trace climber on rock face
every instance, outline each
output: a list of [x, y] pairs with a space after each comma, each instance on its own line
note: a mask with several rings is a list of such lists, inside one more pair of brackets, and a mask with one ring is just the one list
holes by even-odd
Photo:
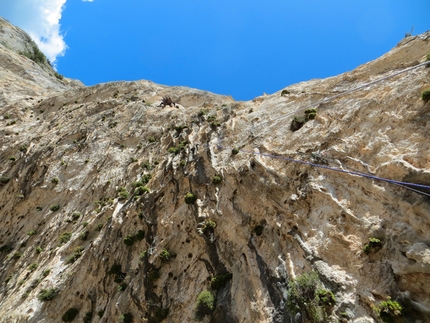
[[173, 100], [169, 97], [167, 96], [162, 98], [162, 101], [159, 106], [162, 107], [164, 107], [168, 105], [168, 106], [172, 107], [172, 105], [178, 108], [176, 105], [175, 101], [174, 103]]

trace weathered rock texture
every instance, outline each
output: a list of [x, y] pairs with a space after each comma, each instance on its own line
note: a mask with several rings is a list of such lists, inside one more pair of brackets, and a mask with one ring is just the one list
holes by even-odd
[[[0, 111], [0, 283], [0, 322], [60, 322], [68, 309], [77, 308], [76, 322], [161, 322], [194, 322], [197, 295], [207, 289], [217, 296], [215, 311], [203, 318], [203, 322], [307, 322], [307, 314], [292, 315], [286, 307], [289, 281], [301, 274], [316, 271], [325, 287], [336, 295], [336, 304], [324, 322], [382, 322], [373, 307], [390, 296], [406, 308], [398, 322], [430, 322], [430, 199], [424, 195], [396, 185], [260, 155], [267, 154], [292, 158], [402, 181], [430, 185], [430, 103], [420, 100], [421, 91], [430, 85], [430, 69], [423, 66], [321, 104], [317, 106], [317, 116], [295, 132], [290, 131], [292, 116], [305, 107], [424, 61], [430, 50], [430, 33], [405, 39], [389, 53], [348, 73], [322, 80], [313, 80], [288, 87], [286, 92], [259, 97], [249, 102], [236, 102], [231, 98], [182, 87], [165, 87], [148, 81], [107, 83], [91, 87], [71, 86], [69, 81], [58, 80], [32, 61], [0, 44], [0, 78], [2, 93]], [[211, 289], [210, 278], [230, 273], [233, 277], [219, 290]], [[380, 238], [383, 247], [367, 254], [362, 250], [369, 238]], [[43, 302], [37, 297], [43, 289], [56, 289], [57, 294], [52, 300]], [[133, 184], [147, 174], [149, 192], [140, 192]], [[157, 107], [165, 95], [171, 97], [178, 107]], [[190, 191], [199, 199], [193, 204], [185, 204], [184, 195]], [[164, 248], [170, 252], [170, 261], [161, 259]], [[216, 228], [204, 228], [208, 220], [216, 222]], [[220, 175], [221, 183], [214, 185], [211, 179]], [[232, 154], [231, 148], [239, 148], [239, 154]]]

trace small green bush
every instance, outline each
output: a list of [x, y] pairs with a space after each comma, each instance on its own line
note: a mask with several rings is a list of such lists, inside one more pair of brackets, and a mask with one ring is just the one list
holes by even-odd
[[121, 267], [123, 267], [119, 264], [118, 263], [114, 263], [108, 271], [107, 273], [111, 275], [115, 275], [121, 272]]
[[197, 299], [196, 310], [196, 317], [198, 320], [202, 320], [205, 315], [208, 315], [212, 313], [215, 307], [215, 299], [214, 295], [210, 292], [206, 290], [207, 291], [203, 291], [198, 295]]
[[388, 298], [387, 301], [382, 302], [377, 306], [375, 308], [378, 314], [384, 322], [391, 322], [395, 319], [394, 318], [398, 317], [402, 315], [403, 308], [402, 307], [399, 303]]
[[156, 142], [156, 139], [153, 137], [148, 137], [148, 142], [152, 143]]
[[230, 273], [228, 273], [224, 275], [218, 275], [212, 278], [211, 281], [211, 288], [215, 290], [217, 290], [223, 287], [227, 284], [228, 281], [232, 279], [232, 274]]
[[28, 148], [26, 145], [20, 145], [18, 149], [22, 152], [26, 152]]
[[163, 262], [167, 262], [171, 260], [171, 256], [170, 252], [166, 249], [164, 249], [160, 252], [159, 256], [160, 258]]
[[142, 261], [146, 256], [147, 252], [146, 251], [142, 251], [139, 256], [139, 257]]
[[294, 116], [294, 117], [291, 124], [290, 129], [294, 132], [298, 130], [303, 127], [303, 126], [306, 122], [306, 121], [305, 117]]
[[66, 264], [70, 264], [75, 262], [76, 260], [82, 256], [84, 248], [81, 246], [79, 246], [75, 248], [73, 252], [66, 260]]
[[174, 126], [174, 128], [177, 132], [181, 132], [184, 128], [185, 129], [189, 127], [186, 125], [180, 125], [178, 126]]
[[46, 277], [50, 274], [51, 270], [52, 269], [46, 269], [42, 272], [42, 276], [45, 277]]
[[99, 317], [100, 318], [102, 318], [104, 314], [104, 310], [102, 309], [98, 311], [97, 314]]
[[44, 289], [40, 290], [39, 294], [38, 295], [38, 299], [41, 301], [49, 301], [55, 298], [55, 297], [58, 293], [58, 291], [54, 288], [52, 289]]
[[127, 283], [123, 282], [121, 282], [118, 286], [117, 290], [120, 291], [124, 291], [127, 287], [128, 286]]
[[30, 236], [37, 234], [36, 233], [36, 231], [35, 230], [31, 230], [26, 234]]
[[423, 91], [421, 95], [421, 99], [425, 102], [429, 101], [430, 99], [430, 89], [427, 89]]
[[10, 159], [8, 160], [12, 161], [16, 161], [16, 157], [14, 156], [12, 156], [8, 158]]
[[84, 241], [87, 240], [89, 233], [89, 231], [87, 230], [85, 230], [79, 234], [79, 238]]
[[295, 116], [292, 121], [291, 124], [290, 128], [293, 132], [298, 130], [303, 127], [303, 126], [307, 121], [315, 119], [317, 113], [316, 109], [306, 109], [304, 112], [304, 116]]
[[150, 189], [148, 187], [144, 186], [139, 186], [138, 188], [137, 186], [134, 192], [135, 195], [138, 196], [143, 195], [145, 193], [149, 193], [150, 191]]
[[369, 242], [364, 245], [363, 250], [365, 254], [368, 254], [373, 253], [379, 251], [382, 247], [382, 243], [380, 239], [374, 238], [369, 238]]
[[205, 224], [202, 229], [203, 232], [205, 233], [209, 231], [213, 231], [216, 227], [217, 226], [216, 222], [215, 222], [211, 220], [207, 220], [205, 223]]
[[22, 256], [22, 252], [18, 251], [17, 250], [14, 254], [13, 252], [12, 259], [18, 259]]
[[97, 231], [101, 231], [104, 225], [102, 224], [104, 223], [101, 223], [97, 224], [97, 225], [95, 229]]
[[88, 312], [84, 315], [83, 320], [83, 322], [86, 323], [90, 323], [92, 320], [93, 316], [93, 312]]
[[148, 280], [149, 279], [151, 281], [156, 281], [160, 276], [160, 274], [158, 270], [152, 270], [147, 273]]
[[197, 198], [198, 197], [194, 194], [190, 192], [189, 192], [185, 194], [184, 199], [186, 204], [194, 204], [196, 202]]
[[57, 72], [54, 72], [54, 76], [58, 79], [61, 80], [65, 79], [63, 78], [65, 77]]
[[139, 241], [143, 240], [145, 236], [145, 232], [142, 230], [138, 230], [135, 235], [135, 239]]
[[53, 212], [58, 211], [60, 209], [60, 205], [56, 204], [50, 206], [50, 210]]
[[0, 179], [0, 186], [4, 186], [5, 185], [9, 182], [10, 178], [6, 176], [1, 176]]
[[28, 267], [28, 269], [31, 273], [32, 272], [38, 268], [38, 264], [36, 263], [34, 263], [32, 264]]
[[290, 94], [290, 91], [289, 91], [285, 89], [283, 91], [282, 89], [281, 96], [282, 96]]
[[214, 175], [211, 180], [212, 180], [212, 184], [217, 185], [221, 183], [222, 179], [223, 178], [219, 175]]
[[307, 109], [304, 111], [305, 115], [306, 121], [315, 119], [317, 113], [316, 109]]
[[132, 246], [133, 245], [135, 241], [135, 237], [133, 236], [129, 236], [131, 235], [127, 236], [123, 239], [124, 244], [128, 246]]
[[231, 152], [232, 155], [236, 155], [240, 153], [238, 152], [240, 152], [238, 148], [233, 148]]
[[39, 247], [36, 247], [35, 251], [36, 249], [36, 253], [40, 254], [43, 250], [41, 246], [37, 246]]
[[125, 313], [121, 315], [120, 315], [118, 319], [118, 323], [132, 323], [133, 321], [133, 317], [131, 313]]
[[66, 232], [62, 233], [59, 237], [59, 244], [61, 245], [68, 242], [70, 239], [72, 235], [72, 233], [70, 232]]
[[323, 306], [330, 307], [334, 306], [336, 302], [336, 299], [334, 295], [331, 291], [323, 289], [321, 289], [317, 291], [317, 295], [319, 299], [319, 305]]
[[81, 215], [82, 214], [78, 211], [74, 211], [72, 214], [72, 218], [73, 220], [77, 220]]
[[287, 296], [287, 306], [291, 312], [295, 314], [301, 312], [306, 313], [310, 320], [315, 323], [324, 322], [329, 313], [327, 313], [335, 303], [335, 298], [331, 291], [325, 290], [316, 272], [312, 272], [310, 273], [305, 273], [290, 281], [288, 285], [289, 286]]
[[141, 167], [148, 170], [152, 170], [153, 167], [152, 166], [149, 161], [145, 161], [146, 162], [142, 162], [140, 165]]
[[56, 184], [58, 184], [60, 182], [59, 178], [52, 178], [51, 181], [51, 183]]
[[170, 147], [168, 150], [168, 152], [176, 155], [182, 150], [183, 150], [188, 143], [188, 141], [186, 140], [182, 140], [178, 145], [174, 147]]
[[65, 322], [69, 322], [73, 321], [78, 314], [79, 312], [79, 310], [75, 308], [70, 308], [63, 314], [62, 319], [62, 321]]

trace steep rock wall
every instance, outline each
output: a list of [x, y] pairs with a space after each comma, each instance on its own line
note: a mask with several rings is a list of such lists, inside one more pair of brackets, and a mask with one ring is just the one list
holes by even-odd
[[[38, 100], [5, 100], [0, 110], [1, 149], [0, 226], [0, 322], [59, 322], [69, 308], [79, 310], [74, 321], [97, 322], [146, 322], [191, 322], [195, 320], [197, 296], [206, 289], [216, 296], [215, 310], [202, 318], [202, 322], [308, 322], [310, 313], [293, 314], [287, 307], [288, 284], [301, 274], [316, 271], [325, 288], [335, 293], [336, 302], [324, 320], [330, 322], [381, 322], [373, 307], [390, 297], [399, 301], [405, 308], [399, 322], [425, 322], [430, 319], [430, 239], [430, 204], [427, 196], [396, 185], [281, 159], [286, 157], [345, 170], [352, 170], [401, 181], [430, 185], [429, 131], [430, 123], [430, 105], [420, 99], [421, 91], [430, 85], [430, 69], [422, 66], [333, 99], [327, 99], [422, 62], [430, 51], [430, 33], [403, 41], [383, 57], [342, 75], [322, 80], [313, 80], [288, 87], [286, 92], [259, 97], [249, 102], [236, 102], [228, 97], [182, 87], [166, 87], [146, 81], [101, 84], [93, 87], [37, 89]], [[315, 103], [318, 115], [295, 132], [290, 131], [291, 118]], [[362, 250], [369, 238], [378, 238], [382, 243], [380, 250], [367, 254]], [[34, 95], [35, 80], [30, 80], [31, 86], [22, 85], [22, 97]], [[40, 301], [41, 290], [55, 289], [53, 300]], [[159, 104], [164, 96], [170, 96], [178, 105], [161, 108]], [[225, 277], [225, 284], [216, 290], [211, 283], [213, 277]], [[194, 203], [186, 204], [184, 197], [189, 191], [198, 198]], [[21, 74], [3, 65], [4, 72], [19, 78]], [[144, 184], [150, 192], [137, 192]], [[221, 182], [213, 184], [213, 176], [219, 176]], [[5, 55], [16, 55], [1, 47]]]

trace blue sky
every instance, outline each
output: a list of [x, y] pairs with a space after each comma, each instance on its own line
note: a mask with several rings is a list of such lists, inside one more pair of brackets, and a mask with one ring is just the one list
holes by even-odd
[[[314, 78], [322, 78], [339, 74], [381, 56], [395, 46], [413, 26], [415, 35], [430, 29], [430, 19], [426, 16], [430, 8], [430, 0], [367, 1], [309, 0], [226, 1], [222, 0], [160, 0], [156, 1], [134, 0], [95, 0], [91, 1], [73, 0], [7, 0], [0, 5], [0, 15], [27, 31], [42, 45], [41, 49], [54, 61], [59, 73], [71, 78], [76, 78], [88, 85], [111, 81], [147, 79], [160, 84], [189, 86], [221, 94], [231, 95], [238, 100], [249, 100], [265, 93], [272, 93], [292, 84]], [[36, 8], [34, 2], [45, 5], [42, 9]]]

